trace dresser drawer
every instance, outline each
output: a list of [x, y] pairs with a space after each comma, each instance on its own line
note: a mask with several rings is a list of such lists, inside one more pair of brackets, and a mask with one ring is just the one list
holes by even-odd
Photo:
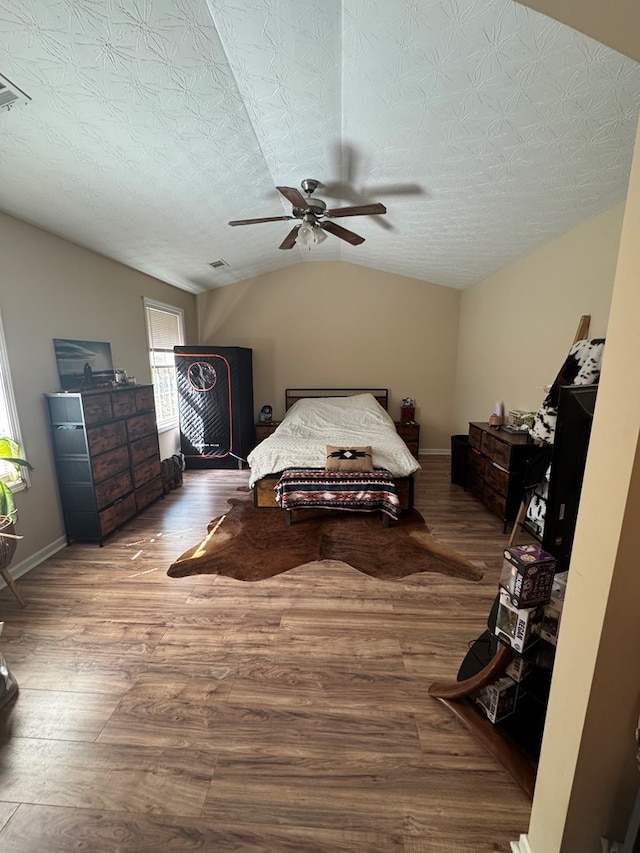
[[113, 415], [110, 393], [103, 394], [87, 395], [82, 397], [85, 422], [87, 425], [109, 420]]
[[268, 424], [262, 423], [255, 424], [255, 431], [256, 443], [259, 443], [274, 433], [277, 427], [281, 423], [275, 421]]
[[146, 460], [134, 467], [133, 472], [134, 485], [136, 489], [155, 477], [160, 477], [160, 461], [158, 457], [154, 457]]
[[117, 421], [102, 426], [87, 428], [87, 437], [90, 453], [92, 457], [127, 443], [126, 429], [123, 421]]
[[470, 424], [469, 431], [469, 446], [479, 451], [481, 450], [482, 443], [484, 432], [473, 424]]
[[478, 477], [484, 478], [484, 471], [486, 463], [486, 459], [476, 451], [472, 449], [469, 449], [468, 454], [468, 470], [470, 474], [480, 476]]
[[510, 483], [510, 477], [509, 473], [501, 469], [490, 463], [485, 465], [484, 473], [485, 481], [489, 486], [501, 495], [506, 497], [509, 491]]
[[489, 486], [485, 480], [482, 498], [488, 509], [502, 519], [505, 519], [506, 515], [506, 497], [500, 494]]
[[126, 389], [122, 390], [117, 390], [112, 393], [112, 405], [114, 416], [124, 416], [136, 413], [136, 404], [135, 393], [133, 389]]
[[417, 441], [409, 441], [405, 440], [406, 445], [413, 456], [418, 460], [419, 452], [419, 446]]
[[147, 387], [140, 387], [134, 388], [134, 391], [137, 411], [141, 412], [144, 411], [154, 411], [155, 407], [153, 386], [149, 386]]
[[138, 511], [139, 511], [148, 505], [153, 501], [163, 495], [162, 481], [159, 476], [144, 484], [142, 487], [135, 490], [135, 498]]
[[99, 509], [117, 500], [132, 491], [132, 485], [130, 471], [126, 470], [100, 483], [95, 486], [95, 494], [96, 504]]
[[129, 441], [135, 441], [146, 436], [157, 432], [156, 421], [153, 413], [147, 413], [131, 417], [127, 419], [127, 432]]
[[512, 449], [509, 445], [504, 443], [489, 433], [483, 433], [481, 450], [490, 460], [495, 462], [506, 470], [510, 470]]
[[419, 450], [420, 424], [414, 422], [410, 423], [395, 422], [396, 433], [403, 439], [409, 450], [416, 459], [418, 458]]
[[131, 461], [134, 466], [139, 464], [146, 459], [155, 456], [159, 457], [159, 448], [157, 434], [153, 433], [138, 440], [131, 443], [130, 447], [131, 451]]
[[124, 470], [129, 468], [129, 453], [125, 444], [115, 449], [92, 458], [92, 470], [94, 481], [98, 483]]
[[101, 535], [105, 536], [136, 514], [136, 502], [132, 492], [121, 500], [99, 513], [100, 531]]
[[477, 497], [482, 498], [484, 482], [484, 473], [486, 462], [485, 458], [479, 454], [476, 450], [469, 448], [468, 455], [467, 477], [466, 486], [469, 491]]
[[418, 440], [419, 430], [419, 426], [416, 424], [406, 424], [396, 423], [396, 432], [405, 442]]

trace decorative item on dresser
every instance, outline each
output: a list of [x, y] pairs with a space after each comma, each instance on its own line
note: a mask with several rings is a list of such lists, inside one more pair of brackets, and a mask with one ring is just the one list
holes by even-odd
[[491, 426], [486, 422], [470, 422], [469, 427], [469, 450], [467, 474], [467, 488], [477, 497], [495, 514], [503, 520], [505, 533], [509, 523], [515, 521], [523, 494], [522, 486], [526, 460], [536, 451], [536, 446], [527, 434], [513, 434]]
[[242, 468], [255, 442], [253, 407], [252, 349], [237, 347], [190, 346], [174, 346], [179, 408], [181, 450], [184, 455], [187, 468]]
[[153, 385], [128, 387], [72, 393], [45, 393], [49, 417], [59, 490], [68, 541], [99, 541], [163, 494], [153, 387]]
[[401, 402], [400, 419], [400, 423], [405, 424], [411, 424], [415, 422], [415, 402], [413, 398], [403, 398]]

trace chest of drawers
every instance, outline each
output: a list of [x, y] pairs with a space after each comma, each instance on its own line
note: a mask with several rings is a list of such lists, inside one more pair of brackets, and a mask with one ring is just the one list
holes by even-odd
[[163, 493], [160, 475], [160, 463], [153, 386], [146, 385], [119, 389], [110, 389], [72, 393], [53, 393], [45, 395], [49, 417], [59, 490], [68, 541], [102, 541], [104, 537], [135, 515]]
[[525, 463], [537, 447], [526, 434], [516, 434], [493, 428], [484, 422], [470, 422], [469, 427], [469, 440], [467, 478], [467, 489], [477, 497], [495, 514], [501, 518], [506, 525], [515, 519], [523, 496], [522, 486]]

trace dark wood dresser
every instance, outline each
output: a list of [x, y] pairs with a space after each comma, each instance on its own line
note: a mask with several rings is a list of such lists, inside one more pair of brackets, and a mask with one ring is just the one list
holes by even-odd
[[163, 494], [160, 472], [160, 462], [153, 385], [79, 392], [46, 394], [58, 484], [68, 541], [99, 541]]
[[527, 460], [536, 449], [536, 445], [527, 434], [510, 433], [490, 426], [485, 422], [470, 422], [469, 427], [469, 441], [467, 479], [467, 489], [482, 501], [491, 511], [502, 519], [505, 525], [505, 532], [508, 523], [514, 521], [523, 497], [522, 486], [525, 465]]

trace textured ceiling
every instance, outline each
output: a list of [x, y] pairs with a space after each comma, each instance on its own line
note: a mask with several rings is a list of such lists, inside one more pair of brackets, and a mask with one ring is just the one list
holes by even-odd
[[[302, 261], [338, 259], [457, 288], [465, 287], [624, 198], [640, 102], [640, 64], [509, 0], [197, 0], [0, 0], [0, 72], [31, 96], [31, 103], [0, 112], [0, 209], [189, 291], [198, 292]], [[316, 193], [331, 206], [381, 201], [389, 208], [386, 216], [340, 219], [367, 240], [355, 248], [331, 236], [320, 246], [282, 251], [276, 248], [291, 228], [286, 221], [230, 229], [228, 220], [289, 214], [290, 207], [273, 186], [295, 186], [305, 177], [320, 179], [327, 188]], [[222, 257], [230, 266], [211, 270], [208, 263]]]

